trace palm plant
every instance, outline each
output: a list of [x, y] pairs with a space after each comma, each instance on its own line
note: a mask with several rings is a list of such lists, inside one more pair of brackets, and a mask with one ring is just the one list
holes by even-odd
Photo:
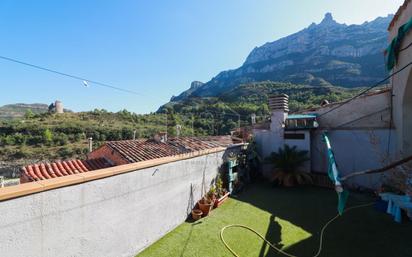
[[274, 165], [274, 169], [271, 178], [271, 180], [285, 186], [292, 186], [296, 184], [303, 184], [312, 183], [312, 179], [309, 173], [300, 170], [301, 166], [307, 161], [309, 160], [308, 156], [308, 151], [302, 150], [297, 150], [296, 146], [291, 147], [285, 144], [283, 148], [279, 148], [278, 152], [273, 152], [267, 160]]

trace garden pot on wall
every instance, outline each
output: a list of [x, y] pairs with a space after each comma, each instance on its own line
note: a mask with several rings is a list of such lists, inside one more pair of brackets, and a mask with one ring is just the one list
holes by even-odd
[[198, 205], [199, 209], [203, 212], [203, 216], [207, 216], [209, 213], [214, 203], [213, 202], [213, 201], [206, 199], [202, 199], [198, 201]]
[[203, 213], [202, 211], [198, 209], [194, 209], [193, 211], [192, 209], [192, 216], [193, 220], [198, 220], [202, 217]]
[[226, 194], [219, 198], [215, 199], [214, 204], [214, 208], [216, 208], [223, 204], [223, 202], [227, 200], [230, 193], [228, 191]]

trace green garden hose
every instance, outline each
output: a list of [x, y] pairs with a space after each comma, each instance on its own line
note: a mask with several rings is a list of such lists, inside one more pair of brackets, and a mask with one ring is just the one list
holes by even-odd
[[[297, 256], [290, 254], [275, 246], [266, 239], [265, 238], [265, 237], [255, 230], [247, 226], [239, 224], [233, 224], [225, 226], [221, 229], [220, 233], [220, 237], [223, 243], [228, 250], [236, 257], [240, 257], [240, 255], [235, 252], [227, 243], [224, 238], [223, 234], [225, 230], [225, 229], [233, 227], [238, 227], [246, 229], [254, 233], [258, 236], [264, 241], [273, 249], [286, 256], [291, 257], [297, 257]], [[320, 234], [319, 247], [317, 253], [312, 257], [318, 257], [322, 251], [324, 233], [326, 229], [330, 224], [341, 216], [341, 215], [337, 214], [337, 215], [328, 221], [322, 228]], [[373, 205], [373, 203], [369, 203], [367, 204], [357, 205], [346, 209], [344, 212], [346, 212], [355, 209], [369, 206]]]

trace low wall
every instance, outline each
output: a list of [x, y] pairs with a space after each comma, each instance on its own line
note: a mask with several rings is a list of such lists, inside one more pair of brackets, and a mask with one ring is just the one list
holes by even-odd
[[[76, 175], [48, 180], [41, 183], [34, 182], [0, 190], [0, 216], [0, 256], [15, 257], [57, 257], [61, 256], [106, 257], [134, 256], [184, 221], [197, 200], [201, 197], [202, 191], [207, 189], [223, 163], [224, 149], [217, 149], [216, 151], [191, 158], [187, 157], [166, 163], [157, 160], [158, 165], [149, 165], [145, 168], [134, 170], [135, 164], [121, 166], [85, 173], [84, 176], [95, 176], [99, 174], [105, 178], [85, 182], [87, 177], [75, 184], [62, 181]], [[60, 187], [53, 187], [52, 183], [60, 183]], [[39, 183], [43, 189], [37, 188]], [[6, 198], [21, 196], [13, 199]], [[108, 172], [112, 176], [105, 176]]]

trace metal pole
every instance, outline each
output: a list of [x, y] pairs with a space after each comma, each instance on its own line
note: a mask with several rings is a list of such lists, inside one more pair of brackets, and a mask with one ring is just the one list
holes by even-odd
[[192, 136], [196, 135], [195, 134], [194, 127], [194, 116], [192, 113], [192, 120], [191, 118], [192, 126]]
[[89, 152], [90, 154], [93, 150], [93, 140], [91, 136], [88, 140]]

